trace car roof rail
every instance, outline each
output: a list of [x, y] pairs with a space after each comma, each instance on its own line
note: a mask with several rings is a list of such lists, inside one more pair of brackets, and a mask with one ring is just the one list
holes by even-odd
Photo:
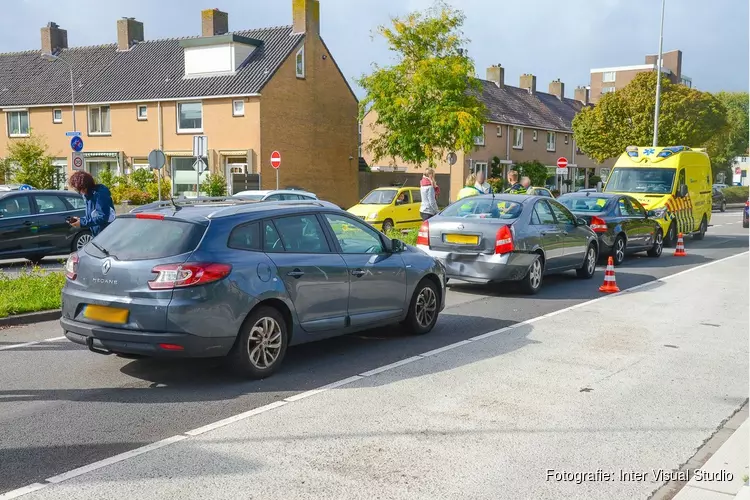
[[209, 197], [187, 198], [184, 197], [172, 198], [153, 203], [155, 209], [172, 207], [180, 209], [184, 207], [195, 206], [204, 206], [214, 204], [223, 204], [238, 205], [258, 203], [258, 200], [252, 200], [242, 199], [224, 196], [225, 197]]
[[247, 204], [238, 204], [234, 206], [224, 207], [217, 210], [209, 215], [208, 218], [211, 219], [236, 215], [265, 207], [313, 207], [342, 209], [329, 201], [317, 200], [286, 200], [254, 202]]

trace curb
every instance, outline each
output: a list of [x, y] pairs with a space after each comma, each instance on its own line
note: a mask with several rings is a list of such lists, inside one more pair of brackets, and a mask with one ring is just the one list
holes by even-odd
[[50, 310], [10, 316], [4, 318], [0, 318], [0, 327], [11, 327], [29, 325], [42, 322], [58, 320], [61, 316], [61, 310]]

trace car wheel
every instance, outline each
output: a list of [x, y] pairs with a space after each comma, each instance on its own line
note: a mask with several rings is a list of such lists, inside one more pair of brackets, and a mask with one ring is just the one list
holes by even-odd
[[705, 215], [704, 215], [701, 221], [698, 232], [692, 235], [694, 241], [695, 240], [703, 240], [705, 235], [707, 231], [707, 220]]
[[242, 329], [228, 359], [232, 371], [241, 376], [251, 379], [263, 379], [273, 374], [280, 366], [285, 356], [288, 343], [287, 325], [282, 315], [276, 308], [261, 306], [251, 313], [243, 325]]
[[88, 231], [82, 231], [76, 235], [73, 241], [72, 247], [72, 251], [75, 252], [79, 251], [85, 247], [93, 238], [92, 234]]
[[536, 256], [527, 273], [520, 283], [522, 291], [529, 295], [533, 295], [539, 292], [543, 281], [543, 266], [541, 256]]
[[665, 246], [670, 247], [675, 247], [676, 245], [678, 235], [677, 234], [677, 230], [675, 222], [672, 222], [669, 227], [667, 233], [664, 243]]
[[720, 212], [725, 212], [726, 210], [726, 201], [722, 201], [721, 204], [720, 208]]
[[621, 265], [624, 260], [626, 252], [626, 242], [624, 237], [621, 235], [616, 238], [613, 246], [612, 255], [615, 267]]
[[386, 234], [394, 228], [394, 222], [390, 219], [386, 219], [383, 223], [383, 233], [387, 233]]
[[45, 257], [44, 255], [36, 255], [32, 256], [28, 256], [24, 258], [34, 265], [40, 265]]
[[424, 278], [418, 285], [413, 295], [406, 320], [402, 323], [409, 329], [411, 333], [419, 335], [429, 333], [433, 328], [437, 321], [439, 310], [439, 292], [437, 286], [430, 279]]
[[750, 221], [743, 221], [743, 228], [749, 228], [750, 226]]
[[663, 249], [664, 243], [662, 230], [658, 229], [656, 234], [652, 248], [647, 251], [647, 256], [657, 258], [661, 256]]
[[590, 279], [594, 276], [596, 268], [597, 258], [598, 258], [596, 246], [593, 243], [589, 245], [584, 262], [581, 268], [576, 270], [577, 276], [582, 279]]

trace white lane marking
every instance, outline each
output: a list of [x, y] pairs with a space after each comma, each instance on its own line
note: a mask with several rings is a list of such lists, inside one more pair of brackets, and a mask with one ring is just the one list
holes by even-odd
[[24, 343], [5, 346], [0, 347], [0, 351], [15, 349], [30, 346], [36, 345], [49, 342], [54, 342], [67, 339], [63, 335], [62, 337], [58, 337], [46, 339], [43, 340]]
[[[97, 469], [129, 459], [229, 424], [288, 404], [293, 401], [297, 401], [316, 394], [324, 393], [331, 389], [344, 386], [361, 379], [434, 355], [434, 351], [429, 351], [423, 355], [419, 355], [366, 372], [357, 376], [350, 377], [304, 393], [246, 412], [237, 415], [197, 429], [106, 459], [94, 463], [48, 479], [46, 484], [37, 483], [0, 495], [0, 500], [16, 498], [50, 485], [59, 483]], [[750, 250], [745, 252], [707, 263], [652, 281], [624, 290], [618, 293], [606, 295], [518, 323], [457, 343], [466, 345], [551, 317], [583, 307], [597, 302], [628, 293], [701, 269], [738, 257], [750, 254]], [[453, 344], [445, 347], [457, 348], [457, 345]]]
[[471, 343], [469, 340], [465, 340], [452, 344], [433, 350], [423, 353], [419, 356], [423, 357], [427, 357], [439, 354]]

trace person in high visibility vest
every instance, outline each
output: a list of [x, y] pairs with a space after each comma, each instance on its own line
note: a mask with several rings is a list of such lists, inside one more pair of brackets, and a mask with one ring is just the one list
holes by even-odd
[[466, 178], [465, 185], [459, 192], [456, 199], [459, 200], [466, 197], [478, 195], [483, 193], [475, 186], [476, 182], [476, 174], [471, 174]]
[[512, 194], [526, 194], [526, 189], [518, 181], [519, 176], [518, 171], [510, 170], [507, 177], [508, 181], [511, 186], [505, 193]]

